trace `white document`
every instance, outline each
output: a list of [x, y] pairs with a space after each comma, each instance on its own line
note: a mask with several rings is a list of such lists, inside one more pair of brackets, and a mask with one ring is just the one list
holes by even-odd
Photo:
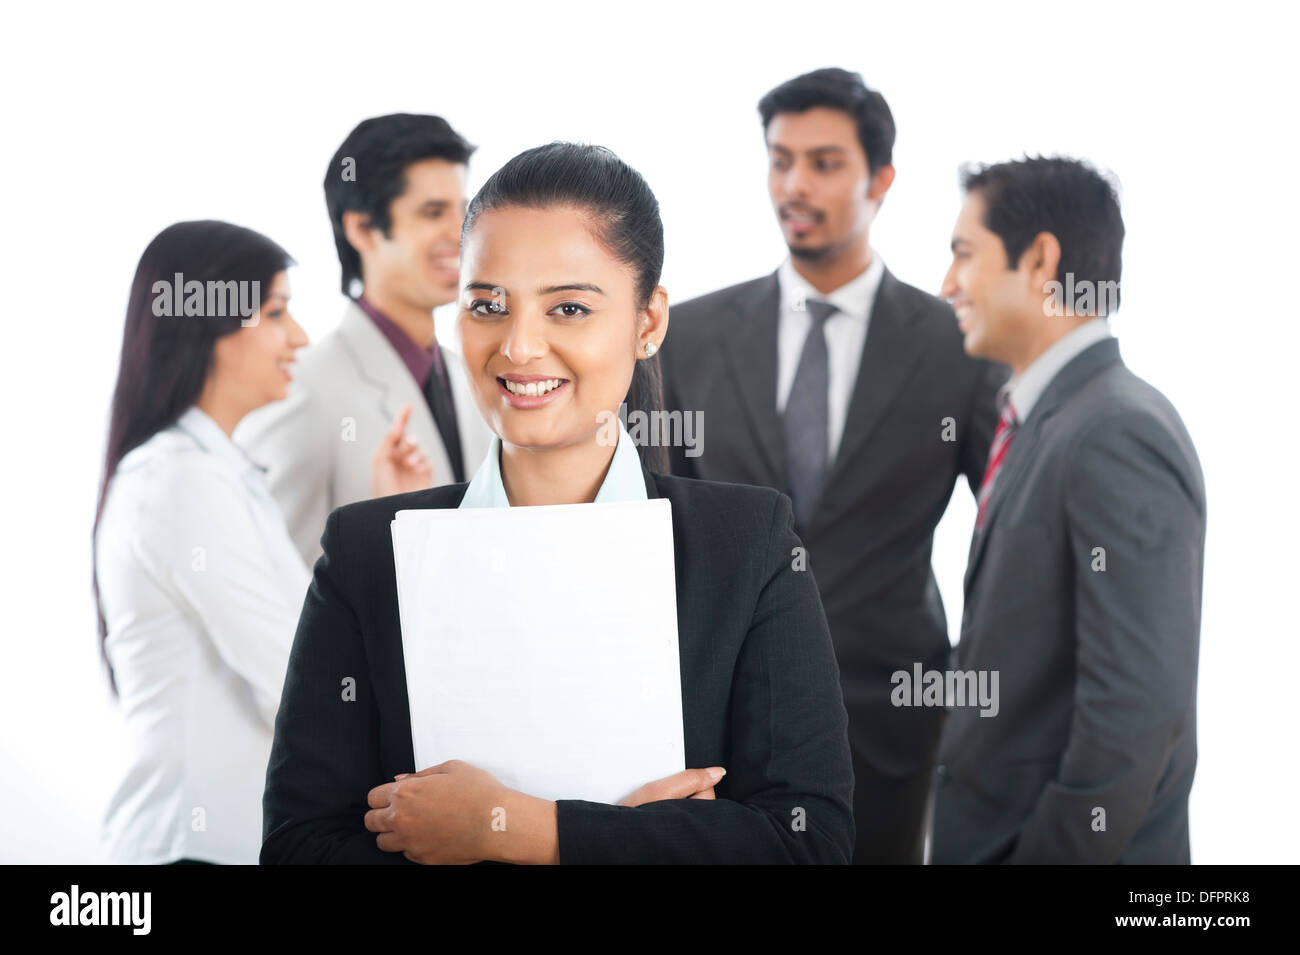
[[573, 798], [615, 804], [645, 783], [685, 769], [671, 508], [667, 500], [531, 507], [405, 510], [397, 513], [391, 525], [416, 771], [456, 758], [486, 769], [509, 787], [546, 799]]

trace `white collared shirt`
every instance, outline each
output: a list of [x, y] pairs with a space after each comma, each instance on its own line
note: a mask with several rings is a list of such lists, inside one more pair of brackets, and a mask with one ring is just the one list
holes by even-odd
[[1017, 422], [1022, 424], [1026, 421], [1034, 406], [1052, 381], [1067, 364], [1092, 345], [1112, 336], [1107, 318], [1096, 317], [1085, 322], [1054, 343], [1040, 355], [1018, 376], [1011, 379], [1002, 386], [1000, 397], [1007, 397], [1015, 413]]
[[[617, 441], [611, 463], [593, 503], [601, 503], [649, 500], [639, 454], [623, 423], [619, 420]], [[465, 492], [459, 508], [486, 507], [511, 507], [505, 491], [500, 470], [501, 441], [499, 437], [494, 437], [489, 451]]]
[[811, 317], [803, 304], [809, 299], [827, 301], [839, 309], [826, 319], [824, 327], [828, 350], [828, 464], [834, 460], [846, 423], [849, 405], [857, 378], [875, 299], [884, 271], [883, 259], [872, 249], [872, 262], [863, 273], [829, 294], [821, 294], [797, 272], [788, 257], [778, 269], [780, 300], [778, 332], [777, 411], [783, 413], [791, 390], [802, 350], [811, 326]]
[[101, 603], [107, 626], [107, 651], [115, 676], [130, 754], [107, 810], [100, 844], [111, 863], [158, 864], [186, 857], [220, 863], [257, 864], [262, 838], [262, 799], [273, 731], [289, 654], [310, 575], [291, 540], [261, 472], [205, 413], [193, 406], [172, 425], [123, 457], [111, 482], [97, 537], [96, 556]]

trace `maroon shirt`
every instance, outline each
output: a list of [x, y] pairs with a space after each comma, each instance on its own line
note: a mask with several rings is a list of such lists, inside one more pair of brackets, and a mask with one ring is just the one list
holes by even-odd
[[436, 369], [445, 389], [447, 383], [440, 347], [435, 338], [431, 348], [426, 350], [413, 341], [399, 325], [361, 297], [354, 300], [360, 309], [368, 316], [397, 352], [419, 386], [423, 390], [432, 370]]

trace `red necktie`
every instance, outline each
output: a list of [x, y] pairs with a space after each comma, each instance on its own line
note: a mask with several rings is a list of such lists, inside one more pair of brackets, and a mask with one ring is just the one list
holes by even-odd
[[976, 529], [982, 530], [985, 522], [987, 505], [996, 479], [1013, 438], [1018, 423], [1014, 409], [1008, 399], [1003, 398], [999, 422], [993, 438], [985, 471], [977, 498], [978, 506]]

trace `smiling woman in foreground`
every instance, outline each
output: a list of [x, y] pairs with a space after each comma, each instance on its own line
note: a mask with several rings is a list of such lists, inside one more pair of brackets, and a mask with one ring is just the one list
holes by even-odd
[[[625, 399], [633, 412], [658, 410], [658, 352], [668, 331], [667, 292], [659, 285], [664, 236], [656, 200], [640, 175], [604, 148], [558, 143], [523, 152], [492, 176], [468, 208], [463, 235], [459, 327], [462, 350], [480, 412], [498, 437], [473, 481], [351, 505], [331, 513], [293, 646], [267, 777], [262, 863], [462, 863], [486, 860], [523, 863], [846, 863], [853, 849], [852, 779], [845, 710], [827, 624], [811, 572], [797, 568], [789, 498], [769, 489], [690, 480], [656, 473], [655, 448], [642, 449], [648, 469], [623, 427], [613, 448], [600, 435]], [[390, 530], [395, 513], [406, 509], [601, 503], [666, 498], [672, 509], [686, 771], [644, 785], [619, 805], [569, 799], [553, 801], [510, 789], [485, 770], [459, 761], [415, 767]], [[505, 808], [508, 830], [492, 830], [495, 808]], [[349, 676], [355, 680], [355, 702], [340, 692]], [[530, 560], [520, 559], [511, 572], [529, 574]]]

